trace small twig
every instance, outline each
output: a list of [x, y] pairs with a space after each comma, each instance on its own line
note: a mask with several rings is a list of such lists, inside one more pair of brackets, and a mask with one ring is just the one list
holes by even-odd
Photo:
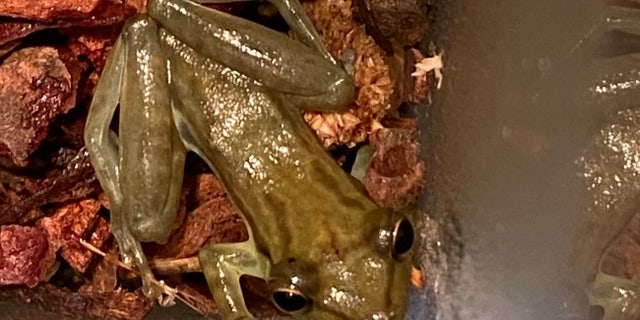
[[164, 275], [172, 275], [184, 273], [202, 272], [197, 255], [192, 257], [179, 259], [157, 259], [150, 262], [150, 266], [157, 274]]
[[[170, 305], [174, 297], [183, 302], [183, 303], [202, 315], [205, 315], [202, 311], [197, 308], [183, 297], [182, 298], [183, 293], [178, 290], [167, 285], [163, 281], [159, 281], [154, 279], [153, 283], [161, 288], [162, 288], [164, 294], [167, 295], [168, 299], [162, 299], [162, 296], [159, 299], [160, 304], [164, 306]], [[139, 276], [141, 276], [139, 272], [130, 266], [113, 257], [108, 255], [102, 251], [91, 244], [82, 239], [79, 240], [81, 245], [92, 252], [97, 254], [103, 257], [107, 261], [115, 264], [120, 267], [125, 269]]]

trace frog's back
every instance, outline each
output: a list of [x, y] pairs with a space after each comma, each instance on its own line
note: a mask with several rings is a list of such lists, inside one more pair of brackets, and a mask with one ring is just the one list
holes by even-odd
[[169, 35], [162, 39], [178, 53], [171, 60], [173, 88], [179, 102], [174, 111], [178, 129], [187, 147], [199, 153], [218, 174], [235, 204], [242, 213], [252, 232], [257, 244], [275, 260], [286, 257], [293, 251], [307, 252], [312, 249], [320, 251], [337, 243], [346, 245], [368, 237], [371, 230], [363, 230], [364, 222], [375, 218], [372, 214], [379, 209], [364, 194], [359, 183], [346, 174], [324, 150], [302, 119], [300, 112], [287, 99], [268, 91], [240, 73], [200, 56]]

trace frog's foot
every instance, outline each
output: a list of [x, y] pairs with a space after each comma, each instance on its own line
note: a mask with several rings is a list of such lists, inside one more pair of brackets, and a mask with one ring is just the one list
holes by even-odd
[[640, 284], [631, 280], [614, 276], [599, 272], [594, 282], [589, 290], [588, 295], [590, 304], [600, 306], [604, 309], [604, 315], [603, 320], [634, 320], [640, 318]]
[[156, 299], [161, 296], [163, 289], [158, 284], [151, 270], [141, 245], [130, 232], [126, 226], [120, 223], [119, 215], [112, 210], [111, 215], [111, 228], [118, 245], [120, 254], [124, 263], [135, 267], [138, 271], [142, 279], [143, 288], [143, 292], [149, 299]]
[[206, 246], [200, 250], [199, 259], [210, 289], [218, 306], [221, 318], [227, 320], [254, 319], [254, 317], [248, 310], [245, 304], [239, 280], [241, 276], [245, 274], [265, 279], [269, 272], [269, 263], [265, 257], [258, 253], [251, 240], [245, 242], [237, 243], [211, 244]]

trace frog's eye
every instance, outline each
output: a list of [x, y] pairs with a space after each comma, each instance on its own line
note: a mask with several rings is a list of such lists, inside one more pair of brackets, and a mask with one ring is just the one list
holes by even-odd
[[393, 256], [397, 257], [409, 251], [413, 245], [414, 239], [414, 230], [411, 223], [408, 219], [404, 218], [397, 222], [394, 228], [392, 242]]
[[304, 294], [297, 290], [288, 288], [282, 288], [274, 291], [272, 297], [273, 301], [278, 308], [285, 312], [289, 313], [293, 313], [305, 310], [309, 302], [307, 298]]

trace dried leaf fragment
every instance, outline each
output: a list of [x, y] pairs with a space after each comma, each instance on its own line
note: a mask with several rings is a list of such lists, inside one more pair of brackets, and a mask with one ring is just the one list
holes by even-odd
[[365, 140], [373, 125], [382, 119], [391, 106], [391, 99], [394, 89], [394, 81], [390, 75], [390, 70], [385, 60], [385, 53], [366, 32], [363, 25], [355, 21], [353, 13], [353, 4], [351, 0], [320, 0], [303, 4], [316, 28], [322, 37], [330, 53], [339, 59], [345, 56], [353, 55], [352, 61], [345, 61], [349, 68], [353, 67], [356, 92], [356, 100], [342, 113], [325, 113], [309, 112], [305, 114], [305, 120], [311, 124], [327, 148], [333, 145], [344, 145], [353, 146], [357, 143]]
[[444, 66], [442, 59], [442, 52], [432, 57], [423, 58], [419, 62], [415, 64], [416, 71], [412, 73], [412, 76], [417, 77], [426, 77], [427, 73], [433, 71], [435, 77], [437, 81], [436, 89], [440, 89], [442, 85], [443, 77], [442, 70]]

